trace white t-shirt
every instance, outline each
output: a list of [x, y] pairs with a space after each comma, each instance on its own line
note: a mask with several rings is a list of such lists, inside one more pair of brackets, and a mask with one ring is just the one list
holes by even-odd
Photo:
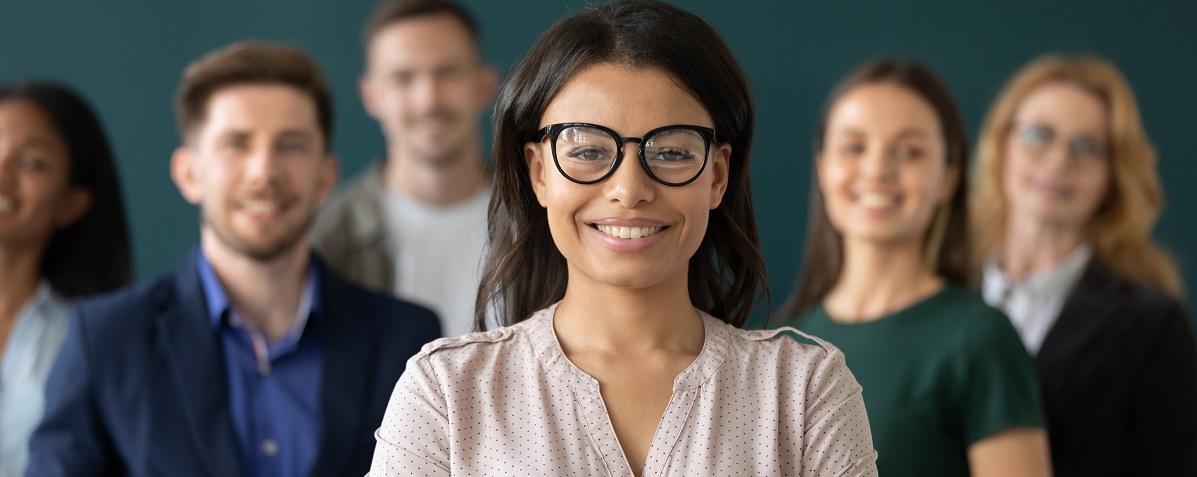
[[396, 250], [395, 277], [395, 292], [397, 296], [432, 309], [440, 318], [443, 336], [451, 337], [471, 332], [473, 326], [474, 306], [480, 280], [486, 241], [487, 209], [491, 194], [489, 183], [473, 197], [454, 205], [441, 207], [425, 205], [410, 197], [389, 190], [384, 201], [392, 240], [392, 250]]

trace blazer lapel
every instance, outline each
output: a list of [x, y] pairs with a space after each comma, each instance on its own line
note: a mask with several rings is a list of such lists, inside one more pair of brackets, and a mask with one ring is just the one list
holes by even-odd
[[210, 327], [206, 314], [206, 306], [196, 266], [196, 256], [194, 252], [187, 256], [177, 268], [175, 274], [176, 289], [174, 297], [163, 297], [156, 329], [177, 395], [178, 408], [185, 416], [189, 427], [184, 431], [189, 434], [201, 461], [207, 466], [207, 475], [231, 476], [243, 475], [240, 456], [236, 446], [237, 439], [231, 421], [220, 344]]
[[1098, 265], [1091, 262], [1065, 303], [1056, 322], [1049, 331], [1035, 360], [1040, 375], [1045, 377], [1057, 371], [1067, 371], [1066, 364], [1070, 362], [1078, 351], [1085, 349], [1087, 343], [1091, 342], [1096, 334], [1102, 331], [1115, 310], [1119, 300], [1118, 286]]
[[373, 393], [374, 357], [377, 344], [365, 304], [350, 287], [327, 271], [322, 263], [316, 262], [322, 273], [325, 333], [324, 364], [322, 391], [322, 435], [319, 453], [310, 476], [339, 475], [346, 466], [347, 460], [378, 423], [365, 423], [369, 408], [369, 400]]

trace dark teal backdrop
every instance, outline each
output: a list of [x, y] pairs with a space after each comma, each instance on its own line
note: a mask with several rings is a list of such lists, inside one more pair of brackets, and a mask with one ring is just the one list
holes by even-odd
[[[809, 183], [810, 137], [823, 96], [839, 76], [869, 56], [892, 55], [922, 60], [937, 70], [952, 88], [973, 132], [1006, 77], [1042, 51], [1094, 52], [1112, 59], [1122, 68], [1136, 90], [1149, 135], [1157, 146], [1168, 203], [1155, 234], [1173, 252], [1187, 274], [1190, 297], [1197, 295], [1197, 185], [1197, 163], [1192, 144], [1197, 95], [1197, 2], [1178, 0], [1141, 1], [1004, 1], [1000, 2], [922, 1], [754, 1], [678, 0], [678, 4], [707, 18], [723, 35], [746, 69], [758, 100], [758, 122], [751, 167], [757, 213], [775, 306], [786, 298], [800, 260]], [[170, 104], [182, 67], [205, 52], [239, 39], [256, 38], [292, 43], [309, 51], [330, 76], [337, 105], [334, 145], [346, 175], [353, 175], [382, 151], [382, 137], [358, 103], [355, 83], [362, 66], [359, 30], [373, 1], [254, 0], [250, 1], [49, 0], [27, 1], [0, 0], [0, 82], [37, 77], [62, 81], [82, 91], [99, 110], [117, 151], [132, 227], [138, 278], [147, 278], [167, 270], [197, 239], [197, 215], [180, 197], [168, 177], [168, 157], [177, 143]], [[550, 22], [587, 4], [578, 0], [465, 1], [482, 23], [486, 58], [506, 74]]]

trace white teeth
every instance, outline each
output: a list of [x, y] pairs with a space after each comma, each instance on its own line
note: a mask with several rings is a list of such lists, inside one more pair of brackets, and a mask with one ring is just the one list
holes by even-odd
[[15, 201], [13, 198], [6, 196], [0, 196], [0, 213], [5, 213], [13, 211], [15, 208]]
[[897, 204], [897, 200], [895, 197], [888, 195], [867, 193], [860, 195], [859, 202], [862, 206], [867, 207], [874, 208], [891, 207]]
[[601, 225], [595, 225], [600, 231], [608, 235], [625, 239], [636, 239], [649, 236], [660, 231], [664, 227], [628, 227]]
[[277, 212], [280, 208], [277, 202], [256, 200], [254, 201], [248, 201], [244, 203], [244, 209], [250, 213], [259, 214], [269, 214]]

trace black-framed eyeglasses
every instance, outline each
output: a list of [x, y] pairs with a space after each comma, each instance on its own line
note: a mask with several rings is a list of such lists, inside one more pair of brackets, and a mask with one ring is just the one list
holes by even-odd
[[610, 177], [623, 161], [623, 145], [629, 142], [639, 144], [638, 158], [642, 168], [656, 181], [667, 186], [683, 186], [695, 180], [705, 168], [715, 132], [712, 128], [690, 125], [672, 125], [653, 129], [641, 137], [620, 137], [613, 129], [590, 123], [560, 123], [550, 125], [538, 130], [533, 140], [539, 142], [547, 136], [550, 141], [555, 166], [564, 177], [577, 184], [593, 184]]

